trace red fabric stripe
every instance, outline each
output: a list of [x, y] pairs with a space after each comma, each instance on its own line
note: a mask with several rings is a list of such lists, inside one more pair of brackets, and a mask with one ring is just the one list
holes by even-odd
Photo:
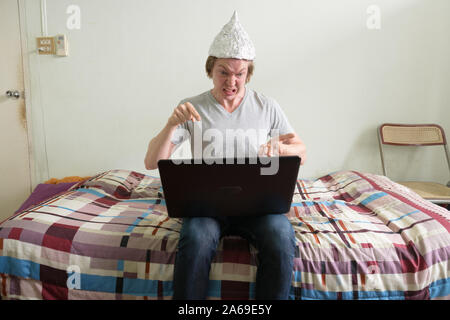
[[298, 215], [299, 220], [303, 222], [308, 228], [310, 230], [314, 237], [316, 242], [319, 244], [320, 244], [320, 243], [319, 239], [317, 235], [314, 231], [315, 231], [313, 227], [312, 229], [312, 226], [307, 223], [299, 216]]
[[153, 230], [152, 235], [156, 235], [157, 231], [158, 231], [160, 226], [164, 223], [169, 220], [169, 217], [168, 217], [162, 221], [159, 223], [158, 222], [158, 227], [157, 227]]
[[22, 230], [21, 228], [12, 228], [8, 236], [9, 239], [13, 239], [18, 240], [20, 239], [20, 237]]
[[68, 288], [61, 287], [56, 285], [54, 285], [47, 283], [43, 283], [42, 286], [42, 298], [45, 300], [68, 300]]
[[248, 241], [240, 238], [225, 238], [223, 242], [223, 253], [222, 262], [246, 264], [250, 264], [251, 260], [251, 256], [249, 250]]
[[6, 280], [7, 282], [5, 274], [1, 273], [3, 274], [0, 274], [2, 279], [2, 296], [5, 297], [7, 296], [6, 289]]

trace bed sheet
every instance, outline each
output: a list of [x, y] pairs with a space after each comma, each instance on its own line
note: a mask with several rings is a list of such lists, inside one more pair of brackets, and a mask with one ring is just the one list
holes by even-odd
[[[168, 218], [160, 179], [129, 170], [111, 170], [74, 185], [71, 189], [17, 213], [0, 225], [0, 275], [2, 299], [170, 299], [172, 295], [172, 277], [181, 219]], [[408, 189], [382, 176], [352, 171], [340, 171], [312, 180], [298, 180], [291, 208], [287, 215], [296, 233], [296, 249], [290, 299], [450, 299], [450, 284], [448, 273], [450, 246], [450, 216], [447, 210], [422, 199]], [[253, 299], [257, 267], [256, 250], [244, 239], [234, 236], [222, 238], [211, 267], [208, 299]]]

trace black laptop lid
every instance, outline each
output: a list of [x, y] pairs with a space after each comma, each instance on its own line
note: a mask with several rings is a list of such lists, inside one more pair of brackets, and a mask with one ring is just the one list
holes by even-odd
[[273, 214], [286, 214], [290, 209], [301, 159], [297, 156], [282, 156], [277, 158], [259, 157], [254, 158], [224, 159], [211, 163], [211, 160], [197, 159], [158, 160], [158, 166], [169, 217], [214, 216], [233, 216]]

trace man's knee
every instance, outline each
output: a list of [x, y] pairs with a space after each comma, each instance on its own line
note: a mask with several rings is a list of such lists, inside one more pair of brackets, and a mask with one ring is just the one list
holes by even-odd
[[294, 231], [290, 222], [285, 216], [281, 215], [269, 215], [263, 233], [265, 234], [264, 238], [265, 240], [265, 247], [270, 250], [286, 252], [286, 253], [293, 254], [295, 247], [295, 236]]
[[193, 250], [196, 250], [196, 253], [201, 253], [205, 251], [214, 250], [217, 246], [218, 242], [220, 238], [220, 228], [218, 224], [214, 219], [208, 218], [187, 218], [183, 223], [179, 241], [179, 249], [187, 247]]

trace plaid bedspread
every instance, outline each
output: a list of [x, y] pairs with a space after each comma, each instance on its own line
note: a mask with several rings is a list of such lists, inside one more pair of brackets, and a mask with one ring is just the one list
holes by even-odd
[[[0, 293], [2, 299], [170, 299], [172, 295], [172, 277], [181, 220], [168, 218], [160, 180], [137, 172], [122, 170], [112, 170], [100, 174], [73, 187], [68, 191], [18, 213], [0, 224]], [[384, 177], [366, 173], [346, 171], [333, 173], [315, 180], [298, 180], [291, 209], [287, 214], [295, 231], [297, 243], [291, 290], [291, 299], [450, 299], [449, 261], [450, 251], [450, 215], [447, 210], [422, 199], [407, 189]], [[235, 236], [228, 236], [221, 241], [210, 271], [209, 299], [253, 299], [257, 267], [256, 250], [245, 240]]]

